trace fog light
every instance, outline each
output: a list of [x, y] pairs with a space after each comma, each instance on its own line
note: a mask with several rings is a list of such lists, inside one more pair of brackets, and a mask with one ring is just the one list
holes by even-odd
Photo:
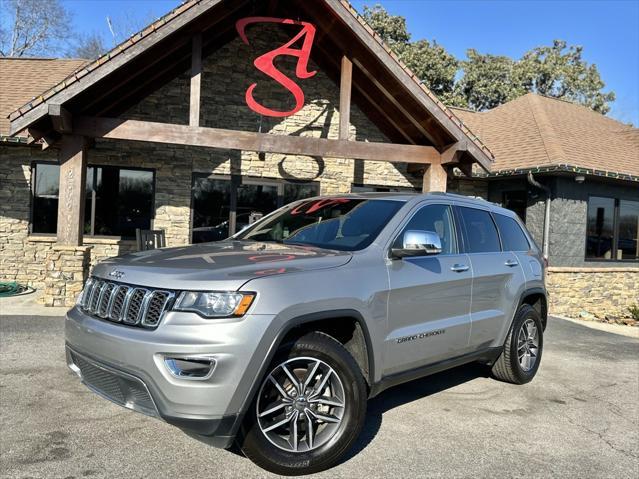
[[164, 357], [164, 362], [168, 370], [174, 377], [182, 379], [191, 379], [204, 380], [210, 378], [216, 365], [216, 361], [213, 357], [204, 355], [202, 356], [168, 357]]

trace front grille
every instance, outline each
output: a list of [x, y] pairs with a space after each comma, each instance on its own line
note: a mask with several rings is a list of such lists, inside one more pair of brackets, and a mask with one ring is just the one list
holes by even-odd
[[102, 396], [118, 404], [152, 416], [157, 416], [157, 410], [145, 384], [137, 378], [128, 374], [97, 364], [72, 350], [68, 349], [71, 360], [83, 381], [92, 389]]
[[175, 297], [175, 293], [171, 291], [150, 289], [122, 284], [91, 277], [87, 282], [83, 291], [80, 306], [81, 310], [87, 314], [112, 321], [119, 322], [129, 325], [156, 328], [165, 312], [170, 308]]

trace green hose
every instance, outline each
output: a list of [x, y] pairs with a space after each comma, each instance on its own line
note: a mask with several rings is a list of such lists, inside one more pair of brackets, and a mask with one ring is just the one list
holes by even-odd
[[18, 284], [17, 282], [0, 282], [0, 297], [6, 297], [16, 295], [21, 293], [25, 291], [26, 287]]

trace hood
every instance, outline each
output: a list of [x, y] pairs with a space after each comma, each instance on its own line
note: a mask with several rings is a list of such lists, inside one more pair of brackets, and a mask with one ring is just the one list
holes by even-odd
[[106, 279], [137, 285], [141, 285], [158, 288], [202, 290], [236, 290], [248, 280], [265, 276], [338, 267], [347, 263], [353, 257], [350, 253], [307, 246], [245, 241], [229, 241], [218, 242], [159, 249], [132, 253], [102, 261], [93, 268], [93, 275]]

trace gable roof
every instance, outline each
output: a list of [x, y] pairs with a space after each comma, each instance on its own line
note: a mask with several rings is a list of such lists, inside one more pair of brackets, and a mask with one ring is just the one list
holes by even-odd
[[[333, 38], [341, 35], [342, 41], [338, 46], [346, 51], [356, 49], [361, 52], [365, 50], [375, 64], [376, 72], [367, 72], [365, 66], [356, 63], [359, 57], [354, 58], [355, 67], [368, 74], [368, 82], [376, 83], [375, 73], [383, 72], [386, 80], [395, 82], [389, 90], [400, 97], [390, 100], [390, 107], [402, 113], [417, 111], [416, 117], [402, 123], [401, 127], [418, 135], [404, 135], [411, 143], [422, 144], [422, 136], [442, 150], [451, 143], [458, 143], [467, 150], [468, 156], [488, 168], [492, 160], [491, 152], [457, 117], [436, 98], [381, 40], [349, 4], [344, 0], [316, 0], [309, 2], [302, 0], [287, 0], [285, 5], [292, 5], [297, 12], [303, 12], [312, 17], [323, 17], [324, 25], [330, 25], [331, 35], [321, 36], [328, 46]], [[16, 109], [10, 116], [12, 133], [16, 134], [47, 117], [47, 103], [82, 105], [78, 98], [98, 83], [102, 84], [118, 75], [128, 78], [124, 73], [127, 66], [138, 61], [153, 48], [156, 54], [160, 43], [171, 37], [177, 37], [176, 32], [181, 31], [183, 37], [189, 26], [199, 22], [200, 27], [206, 26], [206, 20], [213, 22], [228, 20], [235, 11], [250, 5], [254, 14], [255, 4], [246, 0], [225, 1], [219, 0], [189, 0], [95, 61], [83, 67], [31, 101]], [[377, 114], [383, 114], [385, 110], [369, 97], [368, 101], [378, 110]], [[430, 130], [443, 132], [434, 140], [429, 135]], [[359, 96], [366, 96], [366, 88], [360, 88]], [[337, 25], [343, 27], [339, 35]], [[265, 2], [257, 8], [267, 7]]]
[[9, 134], [9, 122], [8, 117], [10, 113], [52, 87], [86, 64], [88, 60], [77, 59], [15, 58], [0, 57], [0, 110], [0, 138]]
[[458, 109], [455, 114], [487, 143], [496, 157], [491, 169], [492, 174], [508, 174], [530, 169], [580, 171], [591, 174], [618, 177], [639, 181], [639, 129], [624, 124], [579, 105], [566, 101], [530, 93], [490, 110], [481, 113]]

